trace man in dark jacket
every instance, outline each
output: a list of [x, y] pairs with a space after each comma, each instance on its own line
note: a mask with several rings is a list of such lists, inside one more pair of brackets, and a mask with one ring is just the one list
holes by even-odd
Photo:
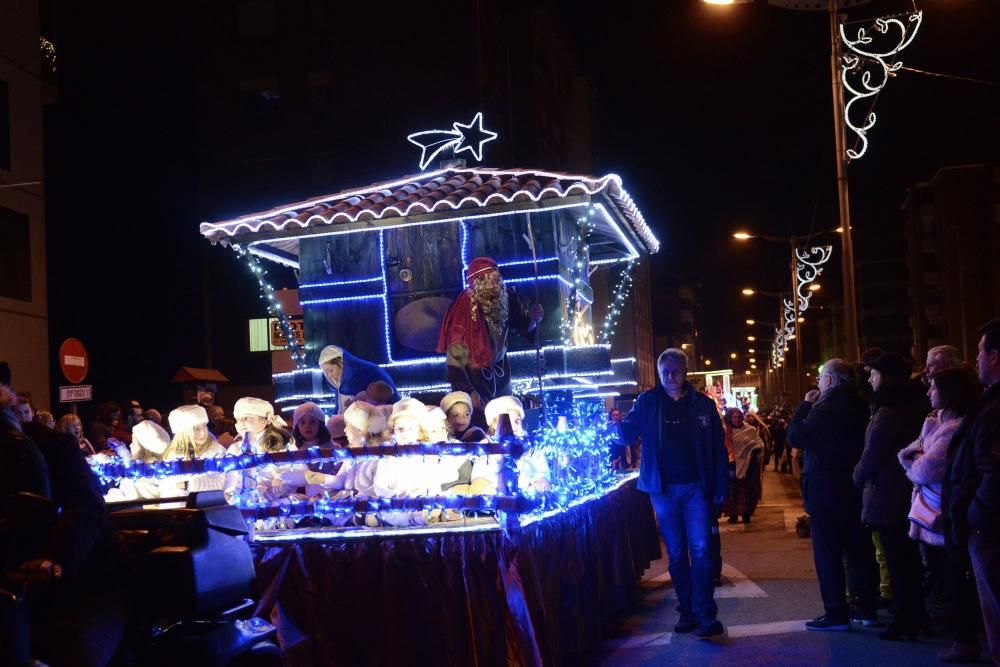
[[872, 624], [876, 619], [878, 573], [869, 532], [861, 522], [861, 493], [852, 482], [852, 472], [863, 451], [865, 430], [868, 422], [868, 408], [859, 395], [853, 369], [842, 359], [831, 359], [823, 365], [818, 381], [819, 390], [810, 390], [792, 417], [787, 434], [789, 446], [804, 450], [802, 485], [806, 511], [809, 515], [815, 565], [826, 614], [805, 624], [808, 630], [849, 630], [851, 613], [845, 593], [845, 577], [842, 554], [846, 554], [852, 580], [852, 589], [857, 598], [856, 617], [861, 623]]
[[990, 653], [994, 663], [1000, 664], [1000, 319], [995, 319], [982, 328], [978, 349], [977, 364], [980, 381], [988, 388], [968, 412], [949, 446], [948, 465], [943, 491], [946, 540], [950, 547], [968, 549], [977, 585]]
[[627, 442], [642, 436], [643, 447], [638, 488], [649, 494], [668, 553], [668, 567], [679, 601], [680, 619], [673, 629], [680, 634], [696, 630], [700, 639], [724, 634], [724, 628], [717, 618], [717, 607], [714, 601], [713, 566], [709, 547], [710, 528], [727, 493], [728, 481], [728, 461], [720, 417], [714, 401], [696, 391], [686, 379], [688, 359], [683, 351], [673, 348], [663, 351], [658, 360], [659, 385], [638, 397], [631, 411], [620, 425]]

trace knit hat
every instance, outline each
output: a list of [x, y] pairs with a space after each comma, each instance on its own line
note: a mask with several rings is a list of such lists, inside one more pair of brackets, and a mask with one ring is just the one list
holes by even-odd
[[484, 408], [487, 423], [492, 427], [498, 419], [501, 414], [516, 413], [523, 419], [525, 413], [521, 402], [515, 396], [500, 396], [490, 401]]
[[299, 420], [304, 416], [308, 415], [313, 417], [321, 423], [325, 423], [326, 419], [325, 415], [318, 405], [312, 402], [305, 402], [294, 409], [292, 424], [293, 430], [297, 427]]
[[322, 349], [319, 356], [318, 363], [321, 368], [326, 363], [339, 359], [343, 359], [343, 349], [334, 345], [328, 345]]
[[470, 413], [473, 409], [473, 405], [471, 397], [468, 393], [461, 391], [453, 391], [444, 396], [440, 403], [440, 407], [446, 414], [455, 404], [463, 403], [468, 406]]
[[168, 423], [171, 431], [175, 435], [194, 428], [195, 426], [207, 424], [209, 420], [206, 409], [199, 405], [183, 405], [169, 412], [168, 419]]
[[389, 430], [393, 428], [397, 419], [405, 417], [410, 417], [422, 424], [427, 419], [427, 408], [421, 401], [411, 398], [407, 398], [395, 403], [392, 407], [392, 411], [388, 421]]
[[496, 261], [488, 257], [477, 257], [471, 261], [466, 272], [466, 282], [471, 285], [474, 278], [490, 270], [499, 270]]
[[[162, 455], [167, 449], [171, 442], [169, 434], [159, 425], [149, 420], [145, 420], [136, 424], [132, 430], [132, 434], [133, 450], [136, 445], [157, 455]], [[171, 413], [171, 425], [173, 414], [176, 410]], [[198, 406], [182, 406], [185, 407], [200, 407]]]
[[906, 379], [910, 376], [912, 369], [911, 364], [904, 359], [901, 355], [891, 352], [884, 352], [867, 363], [871, 368], [878, 371], [883, 375], [896, 377]]
[[233, 410], [234, 420], [244, 416], [256, 416], [271, 420], [274, 414], [273, 406], [265, 400], [253, 397], [245, 397], [239, 399], [236, 403]]

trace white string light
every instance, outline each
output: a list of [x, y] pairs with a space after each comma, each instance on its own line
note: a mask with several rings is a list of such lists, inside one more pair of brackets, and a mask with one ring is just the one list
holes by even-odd
[[[861, 125], [857, 125], [851, 120], [852, 110], [857, 102], [874, 97], [882, 90], [891, 76], [902, 67], [902, 60], [887, 64], [886, 59], [898, 54], [913, 41], [922, 23], [922, 11], [906, 15], [906, 23], [896, 18], [876, 18], [873, 26], [857, 28], [856, 39], [851, 39], [846, 35], [845, 25], [840, 24], [840, 38], [852, 54], [843, 55], [841, 69], [841, 81], [850, 98], [845, 104], [844, 119], [846, 126], [859, 138], [860, 150], [846, 149], [848, 159], [860, 159], [868, 148], [867, 132], [876, 124], [876, 115], [872, 110]], [[880, 35], [888, 35], [891, 27], [899, 30], [899, 37], [895, 45], [883, 50], [874, 50], [871, 46], [874, 40], [868, 28]], [[873, 71], [866, 66], [877, 64], [878, 77], [873, 77]], [[852, 79], [860, 81], [860, 85], [852, 85]]]

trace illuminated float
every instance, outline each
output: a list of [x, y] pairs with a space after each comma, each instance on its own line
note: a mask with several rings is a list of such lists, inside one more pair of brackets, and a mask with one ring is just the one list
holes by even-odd
[[[635, 358], [611, 359], [609, 338], [630, 285], [632, 264], [643, 255], [657, 252], [659, 243], [617, 175], [593, 177], [535, 170], [467, 167], [459, 161], [435, 170], [200, 226], [204, 238], [238, 252], [256, 277], [272, 314], [286, 334], [295, 369], [274, 374], [276, 413], [287, 413], [309, 400], [332, 416], [351, 402], [340, 395], [346, 375], [331, 378], [323, 372], [333, 346], [355, 359], [386, 374], [400, 395], [433, 406], [456, 387], [446, 380], [446, 356], [436, 351], [443, 317], [464, 287], [472, 258], [493, 258], [505, 284], [545, 310], [534, 338], [511, 335], [506, 343], [512, 389], [529, 406], [520, 432], [502, 418], [496, 436], [488, 442], [400, 442], [388, 436], [352, 447], [320, 447], [269, 453], [248, 452], [212, 459], [102, 464], [97, 470], [105, 481], [254, 470], [266, 466], [419, 462], [427, 472], [439, 468], [426, 462], [454, 460], [457, 479], [429, 478], [418, 485], [426, 491], [386, 496], [337, 492], [265, 502], [239, 500], [246, 520], [285, 519], [286, 531], [258, 531], [253, 537], [259, 576], [274, 594], [261, 611], [277, 623], [291, 663], [319, 664], [339, 653], [345, 664], [406, 659], [435, 664], [478, 662], [540, 664], [566, 648], [553, 598], [578, 597], [577, 605], [594, 616], [575, 630], [575, 654], [600, 638], [592, 623], [634, 598], [634, 582], [660, 550], [647, 497], [635, 490], [635, 475], [611, 470], [607, 461], [610, 439], [602, 397], [608, 388], [634, 383]], [[457, 627], [451, 640], [468, 651], [455, 655], [418, 641], [420, 631], [392, 628], [421, 646], [403, 640], [399, 649], [379, 644], [375, 630], [328, 623], [337, 606], [298, 589], [303, 580], [321, 578], [333, 596], [353, 594], [357, 576], [371, 576], [367, 542], [380, 544], [378, 576], [392, 580], [391, 596], [424, 593], [440, 578], [454, 597], [431, 608]], [[443, 151], [470, 152], [478, 159], [491, 136], [478, 114], [469, 125], [411, 135], [425, 168]], [[267, 262], [295, 269], [304, 341], [300, 344], [268, 278]], [[595, 270], [615, 272], [616, 284], [606, 321], [594, 331], [590, 275]], [[485, 463], [495, 476], [490, 484], [463, 480], [458, 471], [464, 461]], [[545, 591], [568, 575], [580, 578], [571, 590]], [[434, 521], [390, 521], [416, 513], [447, 518]], [[485, 571], [478, 583], [469, 580], [473, 560]], [[370, 616], [351, 610], [361, 625]], [[386, 611], [372, 602], [373, 618]], [[414, 544], [424, 554], [414, 562]]]

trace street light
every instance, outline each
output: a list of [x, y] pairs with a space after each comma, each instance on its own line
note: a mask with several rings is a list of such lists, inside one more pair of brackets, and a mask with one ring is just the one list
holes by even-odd
[[808, 287], [808, 291], [816, 292], [820, 290], [821, 288], [821, 284], [817, 283], [811, 283]]
[[746, 296], [752, 296], [756, 293], [753, 289], [747, 288], [745, 288], [741, 290], [742, 294]]
[[755, 354], [755, 349], [753, 348], [748, 348], [748, 353], [751, 354]]
[[[812, 10], [825, 10], [829, 16], [830, 42], [830, 64], [838, 194], [838, 205], [840, 224], [836, 231], [841, 233], [841, 253], [846, 343], [846, 356], [850, 359], [857, 359], [860, 355], [857, 318], [856, 294], [847, 167], [849, 159], [846, 144], [846, 128], [844, 104], [844, 86], [840, 74], [840, 43], [838, 10], [867, 3], [871, 0], [832, 0], [805, 2], [798, 0], [767, 0], [771, 5], [787, 9]], [[750, 0], [702, 0], [706, 3], [720, 5], [747, 4]], [[750, 238], [749, 234], [742, 232], [746, 238]]]
[[756, 324], [756, 321], [752, 319], [747, 319], [746, 322], [747, 325], [751, 325], [752, 326]]
[[709, 359], [704, 359], [703, 362], [705, 366], [711, 366], [711, 360]]
[[737, 353], [736, 352], [732, 352], [730, 355], [730, 359], [737, 359], [738, 357]]
[[755, 341], [756, 339], [756, 337], [751, 335], [749, 336], [747, 336], [747, 340], [751, 342]]

